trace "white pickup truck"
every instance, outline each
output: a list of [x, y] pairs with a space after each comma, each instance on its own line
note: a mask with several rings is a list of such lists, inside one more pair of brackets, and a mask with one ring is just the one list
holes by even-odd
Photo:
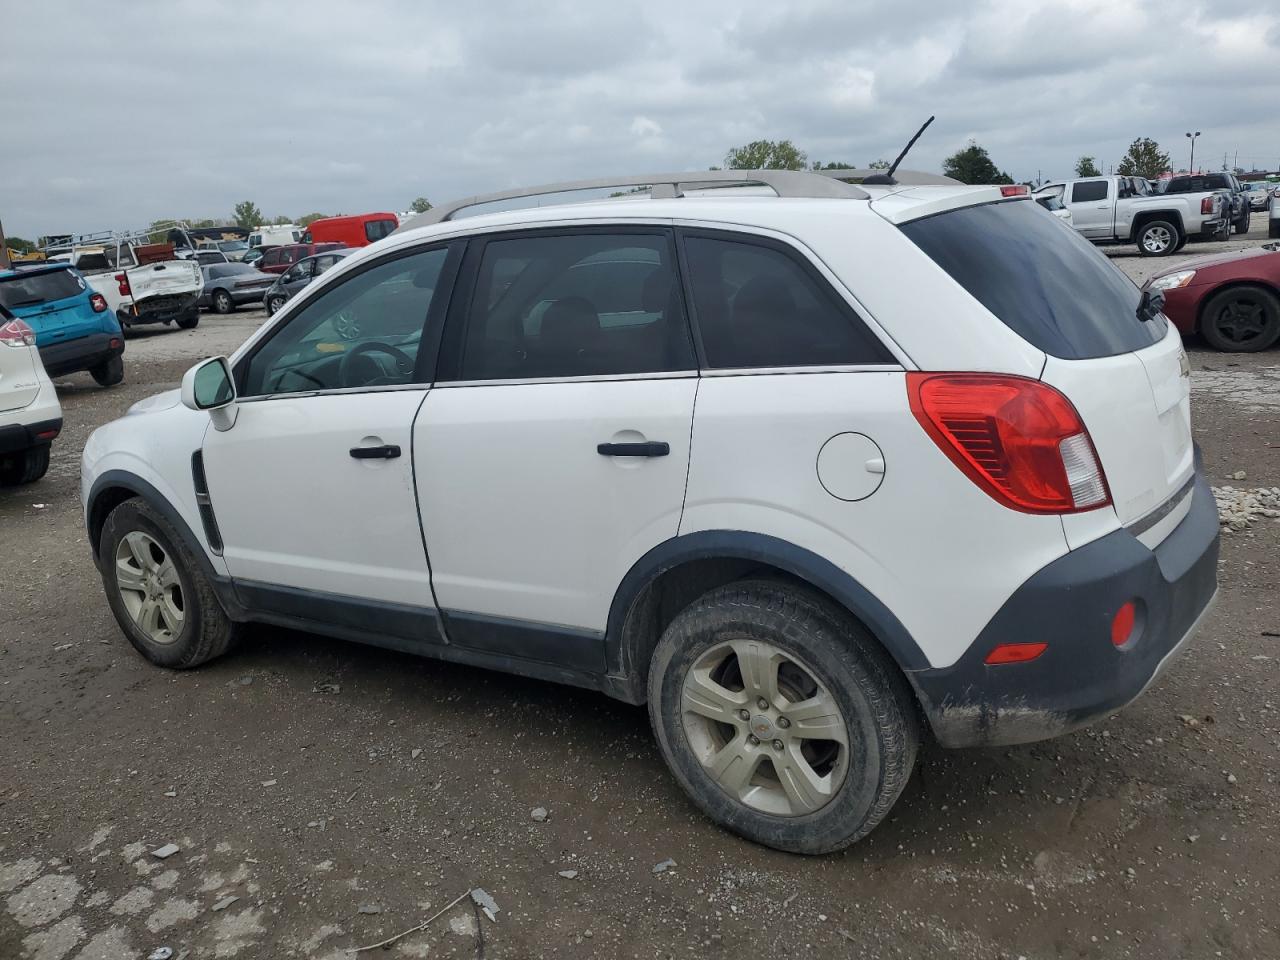
[[94, 291], [102, 294], [124, 329], [137, 324], [172, 323], [187, 329], [195, 327], [199, 320], [198, 300], [203, 288], [203, 278], [198, 261], [176, 258], [172, 246], [165, 244], [148, 244], [143, 233], [129, 234], [105, 234], [60, 238], [46, 248], [50, 259], [69, 262], [77, 268]]
[[1060, 197], [1072, 216], [1072, 224], [1081, 235], [1098, 244], [1136, 244], [1142, 256], [1164, 256], [1176, 252], [1191, 238], [1224, 238], [1230, 226], [1222, 195], [1216, 191], [1176, 194], [1155, 194], [1144, 178], [1124, 176], [1084, 178], [1046, 184], [1034, 192], [1037, 197], [1051, 194]]

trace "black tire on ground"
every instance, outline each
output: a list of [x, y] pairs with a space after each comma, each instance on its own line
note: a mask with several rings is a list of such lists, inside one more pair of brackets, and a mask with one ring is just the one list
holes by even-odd
[[1140, 255], [1145, 257], [1166, 256], [1176, 251], [1181, 234], [1175, 224], [1162, 220], [1152, 220], [1142, 225], [1137, 231], [1135, 239]]
[[90, 373], [93, 378], [100, 386], [109, 387], [121, 383], [124, 379], [124, 366], [122, 356], [117, 355], [90, 369]]
[[[912, 773], [920, 737], [919, 714], [912, 694], [900, 672], [878, 643], [849, 615], [825, 599], [800, 587], [772, 580], [746, 580], [712, 590], [678, 614], [664, 632], [652, 659], [648, 681], [649, 710], [658, 745], [677, 780], [702, 812], [721, 825], [760, 844], [795, 853], [818, 854], [838, 850], [864, 837], [888, 814]], [[756, 808], [724, 790], [704, 765], [689, 737], [683, 697], [685, 678], [698, 662], [731, 640], [769, 643], [825, 688], [844, 719], [846, 761], [825, 773], [832, 794], [825, 804], [801, 814], [772, 814]], [[719, 727], [741, 751], [759, 720], [753, 716], [745, 728]], [[781, 775], [772, 758], [756, 767], [755, 777], [771, 777], [780, 785]], [[752, 706], [745, 681], [741, 681], [746, 706]], [[788, 724], [783, 716], [771, 737]]]
[[1220, 241], [1226, 241], [1230, 239], [1231, 233], [1231, 224], [1229, 218], [1221, 227], [1215, 236], [1215, 240]]
[[226, 290], [219, 289], [214, 292], [212, 299], [212, 304], [215, 311], [220, 314], [228, 314], [234, 312], [236, 308], [235, 302]]
[[279, 311], [286, 301], [284, 297], [276, 295], [269, 298], [266, 302], [267, 315], [272, 316]]
[[23, 451], [18, 451], [0, 456], [0, 486], [13, 486], [33, 483], [41, 479], [47, 472], [50, 456], [50, 445], [46, 443]]
[[176, 321], [178, 326], [183, 329], [193, 329], [199, 324], [199, 315], [198, 310], [180, 318]]
[[[104, 523], [98, 553], [101, 575], [108, 602], [115, 619], [130, 642], [146, 659], [160, 666], [176, 669], [195, 667], [227, 652], [239, 638], [243, 627], [227, 617], [199, 563], [181, 537], [159, 511], [139, 497], [123, 502], [113, 509]], [[183, 621], [172, 642], [156, 643], [140, 628], [126, 607], [117, 583], [117, 550], [125, 536], [137, 530], [155, 541], [173, 563], [181, 592]]]
[[1251, 217], [1250, 212], [1247, 208], [1242, 216], [1234, 225], [1234, 231], [1237, 235], [1246, 234], [1249, 230]]
[[1268, 239], [1280, 239], [1280, 219], [1270, 219], [1268, 229]]
[[1226, 352], [1255, 352], [1267, 349], [1280, 339], [1280, 298], [1266, 288], [1252, 285], [1230, 287], [1215, 294], [1206, 300], [1200, 314], [1199, 331], [1206, 341], [1215, 349]]

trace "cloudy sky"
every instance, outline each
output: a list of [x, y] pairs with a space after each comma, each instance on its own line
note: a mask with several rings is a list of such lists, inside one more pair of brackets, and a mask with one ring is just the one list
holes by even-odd
[[419, 194], [435, 200], [573, 177], [705, 167], [720, 162], [729, 147], [759, 138], [790, 138], [815, 160], [866, 163], [894, 153], [929, 113], [938, 117], [906, 166], [937, 171], [943, 158], [974, 137], [1016, 179], [1067, 175], [1079, 154], [1093, 154], [1106, 169], [1136, 136], [1153, 136], [1185, 166], [1188, 130], [1201, 130], [1196, 159], [1239, 155], [1241, 167], [1280, 167], [1280, 11], [1271, 3], [1245, 4], [1256, 12], [1225, 15], [1217, 3], [1188, 0], [954, 0], [717, 2], [451, 2], [145, 0], [49, 3], [0, 2], [0, 220], [13, 236], [140, 226], [163, 217], [225, 217], [240, 199], [253, 199], [267, 216], [404, 209]]

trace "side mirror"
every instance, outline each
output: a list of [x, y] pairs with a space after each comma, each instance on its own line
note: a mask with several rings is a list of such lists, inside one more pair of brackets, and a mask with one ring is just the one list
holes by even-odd
[[235, 423], [237, 411], [235, 387], [226, 357], [215, 357], [197, 364], [185, 373], [181, 385], [181, 402], [191, 410], [208, 410], [215, 428], [220, 431], [229, 430]]

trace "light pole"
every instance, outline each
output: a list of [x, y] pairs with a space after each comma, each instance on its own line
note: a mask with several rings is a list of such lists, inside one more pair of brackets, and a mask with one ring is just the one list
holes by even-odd
[[1191, 150], [1189, 168], [1189, 173], [1194, 174], [1194, 151], [1195, 141], [1201, 134], [1199, 130], [1194, 133], [1186, 132], [1185, 136], [1191, 141]]

